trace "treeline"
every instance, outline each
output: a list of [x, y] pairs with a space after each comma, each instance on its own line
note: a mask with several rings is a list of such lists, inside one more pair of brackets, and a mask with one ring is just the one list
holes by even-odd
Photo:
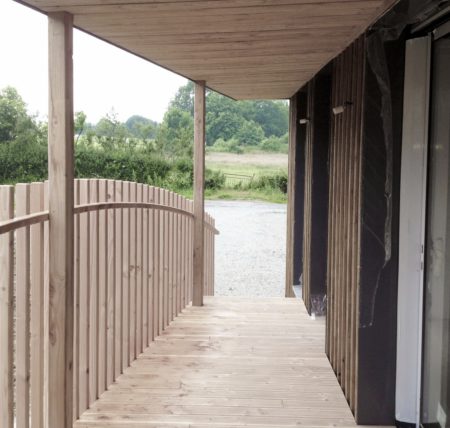
[[[75, 176], [79, 178], [105, 178], [134, 181], [167, 188], [182, 193], [189, 192], [193, 184], [192, 144], [193, 134], [193, 121], [190, 113], [176, 106], [184, 92], [180, 91], [174, 100], [160, 125], [140, 116], [133, 116], [124, 123], [120, 122], [114, 113], [109, 114], [94, 125], [87, 122], [86, 114], [77, 112], [74, 119], [75, 131], [74, 149], [75, 153]], [[0, 92], [0, 183], [8, 183], [40, 181], [47, 179], [47, 124], [28, 114], [26, 104], [14, 88], [8, 87]], [[221, 172], [206, 170], [206, 189], [221, 189], [225, 183], [225, 177]], [[260, 185], [264, 187], [268, 186], [268, 180], [262, 180]]]
[[[288, 143], [288, 104], [283, 101], [236, 101], [209, 90], [206, 95], [206, 143], [210, 150], [241, 153], [247, 150], [255, 149], [265, 151], [282, 152], [287, 153]], [[173, 130], [178, 128], [178, 125], [193, 127], [194, 103], [194, 84], [190, 82], [179, 89], [164, 118], [162, 128], [167, 127]]]

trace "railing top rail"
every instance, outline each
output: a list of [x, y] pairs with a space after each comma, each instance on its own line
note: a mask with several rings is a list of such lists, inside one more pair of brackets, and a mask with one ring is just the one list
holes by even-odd
[[[134, 208], [142, 208], [153, 209], [163, 211], [167, 211], [187, 216], [192, 219], [194, 215], [190, 212], [183, 209], [153, 203], [139, 202], [104, 202], [100, 203], [93, 203], [74, 206], [74, 214], [78, 214], [107, 209]], [[0, 235], [11, 232], [18, 229], [50, 220], [49, 219], [49, 211], [44, 211], [35, 213], [5, 221], [0, 223]], [[213, 231], [217, 236], [220, 232], [211, 224], [205, 220], [205, 226]]]
[[11, 232], [17, 229], [24, 227], [29, 226], [47, 221], [49, 218], [49, 211], [42, 211], [44, 212], [39, 212], [19, 217], [14, 218], [6, 221], [0, 222], [0, 235]]

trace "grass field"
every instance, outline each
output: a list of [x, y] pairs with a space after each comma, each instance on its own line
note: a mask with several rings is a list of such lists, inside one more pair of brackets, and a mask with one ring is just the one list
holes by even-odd
[[[206, 168], [213, 170], [220, 171], [225, 174], [237, 174], [255, 178], [274, 175], [287, 172], [288, 157], [286, 154], [274, 153], [247, 153], [243, 154], [223, 153], [212, 152], [206, 155]], [[226, 188], [218, 190], [208, 190], [205, 196], [209, 199], [225, 199], [234, 200], [238, 199], [251, 200], [262, 200], [272, 202], [282, 203], [286, 202], [286, 195], [276, 189], [236, 189], [233, 185], [236, 181], [230, 178], [226, 182]], [[243, 180], [244, 187], [247, 180]]]

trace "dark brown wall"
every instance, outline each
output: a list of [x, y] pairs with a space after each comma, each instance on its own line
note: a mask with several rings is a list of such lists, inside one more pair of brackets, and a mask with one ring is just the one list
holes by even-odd
[[297, 147], [296, 152], [295, 185], [295, 206], [294, 243], [294, 284], [297, 285], [300, 283], [300, 277], [303, 273], [303, 238], [304, 234], [303, 230], [304, 224], [304, 193], [305, 171], [305, 153], [306, 129], [298, 123], [299, 117], [305, 117], [307, 113], [307, 93], [301, 91], [297, 93], [297, 130], [296, 141]]
[[327, 354], [352, 410], [357, 414], [360, 407], [370, 403], [358, 403], [358, 367], [359, 279], [361, 215], [362, 155], [362, 126], [365, 38], [361, 37], [333, 62], [332, 95], [332, 106], [335, 110], [332, 116], [330, 155], [329, 209], [327, 288], [328, 293], [327, 332]]
[[306, 135], [304, 154], [305, 181], [304, 198], [303, 275], [303, 299], [309, 314], [313, 312], [318, 315], [325, 315], [326, 307], [326, 283], [328, 212], [328, 160], [330, 120], [330, 99], [331, 77], [330, 68], [325, 68], [307, 85], [306, 114], [301, 118], [308, 118], [308, 124], [298, 125]]
[[362, 224], [361, 235], [361, 255], [359, 341], [359, 355], [358, 398], [360, 402], [371, 402], [370, 406], [362, 407], [358, 413], [358, 422], [365, 423], [393, 424], [395, 411], [396, 347], [398, 260], [399, 206], [400, 166], [402, 129], [404, 65], [405, 43], [403, 39], [393, 41], [385, 40], [383, 31], [375, 31], [367, 35], [366, 50], [365, 93], [364, 100]]

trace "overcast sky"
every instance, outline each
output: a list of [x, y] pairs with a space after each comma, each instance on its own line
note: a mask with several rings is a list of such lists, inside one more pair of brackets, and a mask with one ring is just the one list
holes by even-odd
[[[95, 123], [113, 108], [122, 122], [135, 113], [160, 122], [169, 103], [179, 87], [186, 83], [185, 79], [81, 32], [74, 30], [74, 83], [75, 111], [84, 111], [88, 117], [88, 121]], [[28, 105], [30, 113], [38, 113], [41, 118], [47, 118], [47, 17], [11, 0], [0, 0], [0, 89], [9, 85], [15, 87]]]

